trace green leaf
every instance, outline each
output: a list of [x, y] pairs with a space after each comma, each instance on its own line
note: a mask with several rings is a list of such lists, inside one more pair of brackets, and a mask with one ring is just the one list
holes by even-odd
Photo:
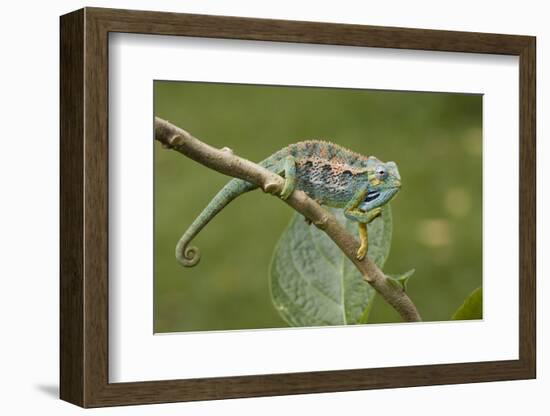
[[415, 269], [412, 269], [400, 275], [386, 275], [392, 280], [389, 280], [393, 283], [395, 283], [399, 286], [396, 286], [404, 291], [408, 290], [407, 289], [407, 285], [408, 281], [413, 274], [415, 273]]
[[[289, 225], [283, 233], [274, 251], [269, 271], [272, 300], [275, 307], [282, 317], [292, 326], [346, 325], [367, 322], [369, 314], [376, 291], [362, 279], [362, 275], [351, 262], [324, 232], [306, 223], [303, 216], [295, 213]], [[381, 217], [376, 219], [368, 226], [369, 236], [369, 256], [380, 268], [384, 265], [389, 253], [391, 242], [392, 224], [391, 211], [388, 205], [383, 211]], [[357, 223], [346, 219], [341, 210], [332, 210], [333, 214], [357, 237], [358, 233]]]
[[454, 320], [469, 320], [482, 319], [482, 288], [480, 287], [475, 290], [466, 298], [464, 302], [453, 315], [451, 319]]

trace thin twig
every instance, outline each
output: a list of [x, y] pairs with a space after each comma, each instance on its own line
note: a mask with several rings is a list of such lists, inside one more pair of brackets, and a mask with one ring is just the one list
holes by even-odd
[[[359, 243], [332, 214], [327, 211], [303, 192], [296, 190], [284, 202], [303, 215], [328, 235], [355, 265], [362, 274], [364, 279], [398, 312], [404, 321], [411, 322], [422, 320], [414, 304], [402, 288], [387, 277], [367, 256], [361, 261], [355, 259]], [[229, 176], [246, 180], [257, 185], [266, 192], [278, 195], [284, 184], [284, 178], [252, 162], [242, 158], [234, 154], [226, 148], [220, 150], [206, 144], [194, 137], [189, 133], [165, 120], [155, 117], [155, 139], [168, 148], [175, 150], [200, 163], [207, 167]]]

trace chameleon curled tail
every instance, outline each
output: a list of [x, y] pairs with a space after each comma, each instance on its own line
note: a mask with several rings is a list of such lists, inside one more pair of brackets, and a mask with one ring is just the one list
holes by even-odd
[[249, 191], [256, 189], [258, 186], [240, 179], [233, 179], [224, 186], [201, 213], [192, 223], [180, 239], [176, 247], [176, 257], [180, 264], [186, 267], [193, 267], [199, 262], [201, 254], [198, 248], [193, 246], [188, 246], [191, 241], [202, 229], [206, 225], [226, 206], [233, 200], [239, 196]]

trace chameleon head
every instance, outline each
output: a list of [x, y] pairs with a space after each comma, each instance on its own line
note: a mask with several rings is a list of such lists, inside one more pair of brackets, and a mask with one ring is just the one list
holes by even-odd
[[397, 193], [401, 186], [401, 178], [396, 164], [392, 161], [384, 163], [377, 160], [373, 167], [368, 170], [368, 192], [364, 200], [359, 206], [360, 209], [364, 211], [369, 211], [373, 209], [384, 205], [390, 201]]

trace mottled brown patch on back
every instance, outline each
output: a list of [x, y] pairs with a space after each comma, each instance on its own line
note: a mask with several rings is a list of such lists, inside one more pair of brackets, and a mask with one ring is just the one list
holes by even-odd
[[340, 157], [342, 156], [338, 155], [333, 155], [329, 160], [330, 163], [334, 165], [340, 165], [347, 164], [347, 161]]
[[353, 166], [346, 163], [332, 163], [335, 161], [330, 161], [332, 162], [328, 164], [332, 167], [332, 171], [333, 171], [335, 175], [340, 175], [344, 173], [344, 172], [348, 172], [352, 174], [354, 176], [364, 173], [366, 170], [362, 168], [356, 167]]
[[328, 141], [320, 140], [306, 140], [290, 145], [291, 152], [290, 153], [298, 158], [310, 159], [317, 158], [334, 163], [341, 163], [358, 166], [367, 164], [368, 157], [346, 148]]

